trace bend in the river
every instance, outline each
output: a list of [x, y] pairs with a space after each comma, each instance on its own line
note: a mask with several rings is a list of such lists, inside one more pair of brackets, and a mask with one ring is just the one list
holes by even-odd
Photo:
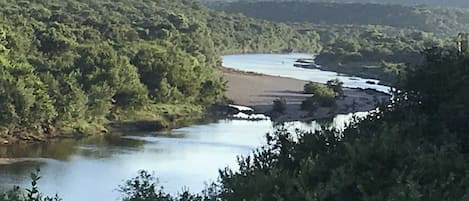
[[[252, 150], [263, 144], [265, 134], [274, 130], [272, 122], [268, 120], [257, 121], [239, 120], [220, 120], [215, 123], [200, 125], [195, 125], [166, 132], [160, 132], [140, 134], [129, 133], [123, 137], [103, 136], [96, 136], [88, 139], [76, 140], [67, 140], [45, 144], [19, 145], [0, 147], [0, 184], [0, 188], [9, 188], [13, 185], [29, 186], [29, 173], [36, 168], [41, 168], [42, 178], [39, 183], [41, 190], [48, 194], [58, 194], [67, 201], [96, 200], [114, 200], [119, 197], [119, 192], [115, 189], [127, 179], [137, 175], [138, 170], [144, 169], [156, 173], [166, 190], [173, 193], [179, 191], [185, 186], [196, 192], [204, 188], [204, 181], [216, 181], [218, 174], [218, 169], [228, 166], [236, 168], [236, 156], [249, 154]], [[298, 54], [286, 55], [234, 55], [224, 56], [224, 65], [230, 67], [235, 67], [239, 70], [252, 71], [266, 74], [291, 77], [325, 83], [332, 78], [339, 78], [349, 87], [373, 88], [382, 91], [387, 91], [389, 87], [377, 85], [366, 85], [367, 79], [343, 76], [336, 73], [317, 70], [294, 68], [291, 63], [297, 58], [303, 58], [312, 55]], [[320, 127], [319, 122], [314, 121], [309, 123], [293, 122], [287, 124], [292, 128], [309, 129], [316, 129]], [[336, 127], [342, 127], [348, 122], [352, 115], [337, 115], [329, 125]], [[1, 158], [12, 158], [2, 161]]]

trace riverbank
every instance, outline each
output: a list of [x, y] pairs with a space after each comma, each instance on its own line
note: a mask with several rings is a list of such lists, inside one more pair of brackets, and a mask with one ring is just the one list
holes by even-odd
[[[390, 96], [386, 94], [372, 90], [354, 89], [344, 88], [344, 92], [342, 97], [338, 98], [336, 106], [328, 108], [319, 108], [313, 113], [301, 110], [301, 102], [311, 95], [303, 94], [303, 87], [308, 81], [289, 78], [265, 75], [256, 73], [244, 72], [234, 70], [226, 68], [221, 68], [219, 73], [227, 82], [227, 90], [226, 95], [228, 99], [232, 100], [234, 104], [252, 107], [256, 112], [270, 115], [276, 121], [306, 121], [314, 119], [320, 119], [333, 117], [339, 114], [345, 114], [355, 112], [361, 112], [370, 111], [376, 108], [376, 104], [380, 102], [384, 102], [389, 100]], [[273, 101], [280, 98], [286, 101], [286, 108], [284, 114], [279, 115], [275, 115], [271, 112]]]
[[[366, 61], [358, 62], [354, 62], [340, 63], [333, 61], [320, 61], [316, 60], [317, 64], [320, 65], [320, 69], [340, 73], [356, 76], [368, 79], [373, 79], [380, 80], [380, 84], [389, 85], [393, 85], [393, 82], [397, 79], [397, 75], [389, 71], [388, 73], [382, 63], [378, 62], [364, 62]], [[310, 68], [315, 68], [314, 66]], [[395, 64], [398, 65], [400, 64]]]
[[80, 139], [95, 135], [105, 135], [111, 133], [117, 134], [162, 131], [194, 124], [203, 119], [205, 111], [204, 107], [198, 105], [186, 104], [154, 104], [142, 110], [129, 111], [117, 113], [114, 121], [105, 120], [104, 122], [77, 122], [73, 126], [65, 126], [58, 128], [51, 125], [45, 133], [30, 132], [26, 130], [22, 131], [13, 131], [0, 133], [0, 146], [5, 145], [21, 143], [29, 143], [46, 142], [67, 139]]

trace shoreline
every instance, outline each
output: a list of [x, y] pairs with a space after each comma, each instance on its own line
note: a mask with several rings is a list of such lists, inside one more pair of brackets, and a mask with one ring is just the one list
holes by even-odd
[[[188, 113], [184, 115], [175, 117], [165, 117], [150, 119], [133, 120], [111, 121], [104, 124], [102, 129], [92, 131], [85, 133], [79, 131], [75, 131], [70, 133], [58, 131], [58, 132], [50, 134], [25, 133], [22, 135], [18, 135], [14, 134], [10, 135], [0, 135], [0, 146], [6, 146], [27, 143], [41, 143], [52, 142], [58, 140], [74, 139], [77, 140], [93, 136], [113, 134], [120, 134], [128, 132], [138, 133], [143, 132], [150, 132], [163, 131], [171, 129], [178, 128], [189, 125], [195, 124], [202, 121], [206, 113]], [[0, 158], [0, 166], [2, 162], [2, 158]]]
[[[357, 62], [339, 63], [335, 61], [329, 61], [327, 62], [319, 62], [320, 69], [331, 71], [336, 71], [334, 72], [355, 76], [361, 77], [367, 79], [371, 79], [380, 80], [379, 84], [388, 85], [393, 85], [393, 80], [397, 79], [393, 75], [382, 72], [381, 71], [382, 66], [376, 66], [382, 64], [374, 62]], [[375, 66], [374, 68], [364, 68], [364, 66]]]
[[[218, 74], [227, 81], [227, 88], [226, 97], [235, 104], [251, 107], [255, 110], [255, 113], [259, 113], [267, 115], [271, 117], [273, 121], [285, 122], [292, 121], [307, 121], [319, 119], [331, 118], [339, 114], [345, 114], [359, 112], [367, 112], [376, 109], [376, 105], [380, 103], [389, 101], [390, 95], [370, 89], [343, 88], [344, 94], [336, 99], [336, 106], [332, 107], [321, 107], [312, 113], [310, 112], [301, 110], [301, 102], [312, 95], [303, 94], [303, 86], [310, 81], [274, 76], [257, 73], [241, 71], [229, 68], [221, 67]], [[284, 114], [276, 114], [272, 113], [272, 109], [273, 101], [277, 99], [284, 99], [286, 102], [286, 108]]]
[[[254, 72], [234, 70], [230, 68], [220, 67], [216, 73], [221, 77], [227, 81], [227, 86], [226, 97], [229, 101], [213, 105], [207, 107], [205, 111], [197, 114], [191, 113], [185, 114], [181, 114], [171, 117], [160, 116], [160, 118], [109, 122], [101, 129], [89, 133], [77, 132], [69, 133], [60, 131], [46, 135], [41, 134], [29, 133], [22, 135], [13, 134], [9, 135], [0, 135], [0, 146], [21, 143], [41, 143], [55, 140], [68, 139], [80, 139], [88, 136], [97, 135], [105, 135], [109, 133], [140, 132], [146, 132], [159, 131], [176, 128], [193, 124], [203, 121], [204, 117], [220, 119], [227, 118], [231, 113], [224, 107], [218, 107], [215, 105], [222, 106], [231, 103], [238, 105], [252, 107], [255, 111], [253, 112], [270, 116], [272, 121], [282, 122], [295, 121], [309, 121], [319, 119], [331, 118], [339, 114], [345, 114], [357, 112], [366, 112], [376, 109], [376, 103], [389, 101], [390, 95], [373, 90], [344, 88], [344, 95], [337, 99], [337, 103], [335, 107], [326, 108], [322, 107], [311, 113], [300, 109], [301, 102], [311, 95], [303, 94], [303, 87], [308, 81], [278, 76], [272, 76]], [[284, 114], [276, 114], [272, 113], [273, 100], [281, 98], [286, 100], [286, 109]]]

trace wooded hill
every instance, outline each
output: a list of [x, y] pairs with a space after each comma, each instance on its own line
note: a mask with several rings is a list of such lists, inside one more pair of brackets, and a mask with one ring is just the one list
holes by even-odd
[[[423, 5], [435, 7], [469, 7], [469, 2], [465, 0], [250, 0], [244, 2], [259, 2], [263, 1], [263, 2], [267, 1], [276, 2], [290, 2], [294, 1], [301, 2], [312, 2], [333, 3], [372, 3], [376, 4], [395, 5], [405, 5], [410, 6]], [[203, 0], [203, 2], [209, 3], [230, 2], [234, 2], [239, 0]]]
[[454, 47], [456, 43], [453, 38], [460, 32], [469, 31], [469, 9], [417, 7], [394, 5], [351, 3], [322, 3], [302, 1], [260, 1], [256, 2], [238, 1], [236, 2], [212, 4], [213, 8], [231, 13], [242, 13], [252, 17], [286, 23], [295, 28], [301, 33], [315, 32], [319, 34], [321, 43], [323, 47], [316, 58], [316, 62], [326, 69], [354, 75], [379, 79], [388, 83], [394, 82], [400, 74], [405, 72], [406, 64], [417, 65], [423, 60], [421, 52], [429, 48], [440, 46]]
[[238, 1], [238, 2], [214, 4], [211, 7], [230, 13], [242, 13], [248, 16], [252, 17], [280, 22], [307, 22], [316, 24], [331, 25], [381, 25], [402, 28], [414, 29], [427, 32], [431, 32], [441, 36], [454, 36], [460, 32], [469, 32], [469, 9], [455, 8], [433, 8], [421, 6], [411, 6], [356, 3], [324, 3], [297, 1], [280, 2], [274, 1], [264, 1], [256, 2]]
[[224, 82], [214, 75], [214, 70], [220, 66], [220, 53], [227, 52], [273, 51], [278, 52], [288, 48], [304, 51], [317, 51], [320, 47], [316, 41], [318, 37], [314, 32], [309, 35], [300, 34], [288, 26], [244, 17], [216, 13], [191, 0], [158, 0], [154, 1], [138, 0], [100, 0], [96, 1], [78, 0], [16, 1], [9, 0], [0, 2], [0, 51], [0, 135], [15, 136], [23, 136], [29, 133], [50, 136], [54, 134], [87, 134], [98, 131], [104, 130], [103, 126], [109, 121], [140, 120], [170, 120], [186, 115], [200, 114], [204, 106], [220, 101], [224, 95]]

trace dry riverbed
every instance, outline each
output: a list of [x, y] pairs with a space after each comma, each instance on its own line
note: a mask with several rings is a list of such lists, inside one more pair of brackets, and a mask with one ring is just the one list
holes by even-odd
[[360, 112], [369, 111], [375, 109], [377, 103], [389, 101], [389, 95], [371, 90], [354, 89], [344, 88], [344, 93], [342, 97], [338, 98], [336, 107], [326, 108], [320, 108], [312, 113], [300, 109], [301, 102], [311, 95], [303, 94], [303, 87], [308, 81], [265, 75], [255, 73], [243, 72], [225, 68], [222, 68], [219, 73], [228, 83], [226, 96], [235, 103], [233, 104], [249, 106], [255, 109], [256, 112], [271, 115], [273, 101], [282, 97], [286, 102], [286, 108], [285, 113], [279, 116], [274, 116], [274, 120], [279, 121], [290, 121], [318, 119], [333, 117], [338, 114], [345, 114], [353, 112]]

